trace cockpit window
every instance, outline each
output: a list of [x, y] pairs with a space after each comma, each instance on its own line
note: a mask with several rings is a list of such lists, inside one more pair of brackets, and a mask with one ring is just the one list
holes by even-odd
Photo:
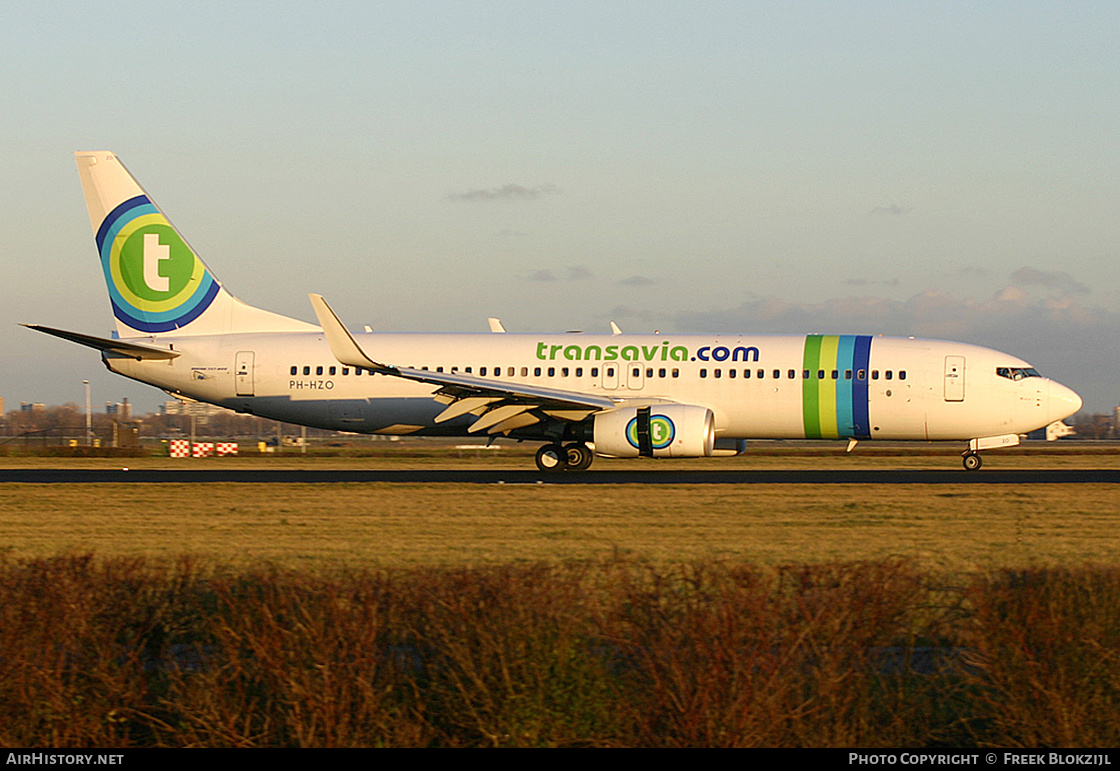
[[1007, 378], [1016, 381], [1031, 377], [1042, 377], [1034, 368], [1012, 367], [997, 367], [996, 372], [998, 376]]

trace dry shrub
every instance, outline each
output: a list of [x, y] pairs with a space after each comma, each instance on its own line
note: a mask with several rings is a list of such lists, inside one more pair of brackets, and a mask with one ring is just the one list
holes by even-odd
[[1113, 746], [1120, 742], [1120, 570], [1110, 569], [1010, 571], [977, 578], [964, 589], [939, 589], [902, 561], [795, 566], [770, 569], [708, 562], [656, 566], [619, 557], [583, 564], [531, 564], [473, 568], [313, 573], [265, 569], [228, 574], [188, 560], [172, 563], [65, 556], [0, 563], [0, 742], [10, 746], [942, 746], [946, 745]]
[[272, 571], [213, 581], [212, 588], [217, 601], [208, 635], [184, 666], [174, 666], [160, 721], [166, 742], [207, 746], [526, 746], [582, 743], [609, 718], [595, 694], [604, 686], [595, 680], [602, 667], [588, 649], [579, 571], [528, 565], [524, 567], [408, 571], [383, 573], [347, 572], [324, 578]]
[[427, 571], [409, 576], [407, 609], [404, 613], [405, 646], [416, 656], [415, 683], [420, 702], [417, 708], [441, 745], [540, 746], [608, 744], [617, 739], [617, 726], [611, 696], [611, 682], [592, 622], [599, 596], [588, 588], [588, 566], [530, 565]]
[[384, 621], [389, 588], [383, 577], [362, 573], [331, 577], [313, 577], [290, 572], [265, 571], [214, 579], [210, 585], [214, 606], [205, 635], [186, 650], [175, 651], [165, 667], [169, 674], [167, 692], [162, 701], [161, 738], [168, 743], [199, 746], [276, 746], [327, 747], [424, 743], [422, 728], [410, 715], [401, 716], [393, 691], [401, 686], [395, 675], [392, 649]]
[[119, 559], [98, 561], [85, 554], [0, 565], [0, 743], [6, 746], [121, 747], [145, 742], [148, 737], [132, 717], [145, 710], [149, 670], [144, 666], [145, 641], [151, 631], [158, 604], [153, 602], [148, 589], [160, 583], [162, 572], [140, 560]]
[[1120, 570], [1113, 568], [1050, 568], [1001, 572], [977, 578], [967, 589], [967, 600], [974, 611], [973, 623], [967, 628], [967, 644], [972, 652], [964, 676], [975, 692], [972, 724], [979, 741], [993, 746], [1046, 747], [1120, 747]]
[[913, 745], [923, 736], [921, 715], [927, 713], [929, 690], [917, 687], [908, 657], [926, 596], [919, 576], [897, 563], [861, 563], [849, 565], [789, 567], [774, 571], [704, 565], [681, 566], [674, 572], [654, 572], [627, 585], [611, 637], [628, 656], [631, 698], [626, 701], [636, 713], [640, 744], [678, 746], [861, 746]]

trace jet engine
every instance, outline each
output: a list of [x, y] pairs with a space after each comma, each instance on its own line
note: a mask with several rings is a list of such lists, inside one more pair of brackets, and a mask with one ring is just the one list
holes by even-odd
[[617, 457], [702, 457], [712, 455], [715, 439], [713, 412], [707, 408], [693, 405], [669, 404], [643, 407], [625, 407], [593, 415], [593, 435], [596, 454]]

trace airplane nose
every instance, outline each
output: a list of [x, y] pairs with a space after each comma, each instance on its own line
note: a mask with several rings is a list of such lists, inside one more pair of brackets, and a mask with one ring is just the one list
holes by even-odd
[[1050, 381], [1048, 392], [1048, 414], [1050, 423], [1061, 420], [1077, 412], [1083, 404], [1081, 397], [1071, 389], [1055, 381]]

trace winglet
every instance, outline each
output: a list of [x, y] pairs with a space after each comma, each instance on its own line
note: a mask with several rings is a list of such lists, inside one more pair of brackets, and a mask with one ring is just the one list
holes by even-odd
[[489, 317], [488, 321], [491, 333], [505, 333], [506, 331], [499, 318]]
[[372, 360], [364, 352], [321, 295], [310, 293], [309, 298], [331, 350], [336, 359], [343, 364], [358, 367], [365, 367], [381, 372], [392, 372], [395, 368]]

